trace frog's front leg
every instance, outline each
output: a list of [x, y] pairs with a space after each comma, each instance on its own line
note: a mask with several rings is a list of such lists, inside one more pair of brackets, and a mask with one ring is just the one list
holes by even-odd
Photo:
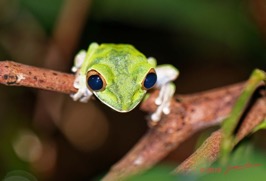
[[86, 83], [86, 75], [81, 72], [80, 69], [84, 61], [86, 56], [86, 52], [85, 50], [81, 50], [75, 57], [74, 62], [74, 64], [71, 70], [72, 70], [72, 72], [76, 73], [76, 78], [75, 78], [73, 86], [78, 90], [76, 93], [71, 95], [74, 101], [80, 100], [78, 101], [83, 102], [85, 103], [88, 102], [88, 101], [91, 97], [93, 93], [87, 88]]
[[79, 90], [74, 94], [71, 95], [72, 99], [75, 101], [79, 100], [80, 102], [84, 102], [84, 103], [88, 102], [91, 97], [94, 94], [87, 88], [86, 83], [86, 75], [80, 74], [80, 72], [77, 76], [76, 74], [76, 78], [74, 82], [74, 87]]
[[86, 51], [84, 50], [83, 50], [79, 51], [79, 53], [75, 56], [74, 60], [74, 64], [71, 69], [71, 70], [73, 73], [77, 73], [80, 69], [86, 57]]
[[151, 116], [152, 121], [156, 122], [160, 120], [163, 113], [165, 114], [169, 114], [170, 112], [170, 105], [171, 99], [173, 96], [175, 92], [175, 85], [171, 82], [174, 80], [178, 77], [179, 73], [179, 72], [174, 66], [170, 65], [160, 65], [155, 68], [157, 75], [157, 80], [156, 87], [160, 89], [159, 95], [158, 96], [155, 101], [155, 104], [159, 106], [158, 107], [157, 109]]

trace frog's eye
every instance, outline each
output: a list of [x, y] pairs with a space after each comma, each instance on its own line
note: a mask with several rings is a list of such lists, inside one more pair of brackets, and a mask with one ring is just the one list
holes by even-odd
[[90, 90], [95, 91], [101, 91], [105, 89], [106, 85], [106, 84], [105, 80], [100, 73], [95, 70], [90, 70], [89, 72], [88, 70], [87, 77], [87, 85]]
[[144, 89], [146, 90], [152, 88], [155, 84], [157, 80], [157, 76], [155, 70], [152, 68], [148, 73], [142, 83], [143, 90]]

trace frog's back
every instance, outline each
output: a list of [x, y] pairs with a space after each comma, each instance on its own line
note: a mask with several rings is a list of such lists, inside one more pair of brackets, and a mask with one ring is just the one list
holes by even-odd
[[95, 51], [91, 57], [91, 64], [103, 64], [107, 65], [111, 68], [115, 69], [119, 67], [119, 69], [123, 68], [127, 69], [133, 66], [147, 63], [147, 61], [146, 57], [133, 46], [128, 44], [101, 44]]

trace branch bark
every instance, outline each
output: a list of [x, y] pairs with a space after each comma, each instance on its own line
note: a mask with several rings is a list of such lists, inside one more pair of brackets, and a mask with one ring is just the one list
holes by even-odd
[[77, 90], [73, 87], [74, 75], [60, 72], [47, 69], [39, 68], [18, 63], [10, 61], [4, 61], [0, 62], [0, 83], [9, 86], [23, 86], [37, 88], [45, 90], [54, 91], [68, 94], [77, 92], [75, 91]]

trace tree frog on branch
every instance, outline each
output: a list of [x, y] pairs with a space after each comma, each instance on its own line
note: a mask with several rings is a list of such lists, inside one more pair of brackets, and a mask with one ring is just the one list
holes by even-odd
[[170, 102], [175, 90], [175, 86], [171, 81], [175, 80], [180, 72], [172, 65], [164, 65], [156, 66], [156, 60], [153, 58], [147, 58], [130, 44], [103, 44], [99, 45], [96, 43], [91, 43], [87, 51], [82, 50], [76, 55], [72, 69], [72, 71], [76, 73], [76, 77], [74, 83], [74, 87], [78, 89], [77, 93], [70, 96], [76, 101], [87, 102], [94, 94], [100, 101], [116, 111], [121, 112], [128, 112], [135, 108], [143, 99], [148, 90], [155, 87], [160, 89], [159, 96], [155, 99], [155, 104], [158, 105], [157, 109], [151, 116], [152, 121], [160, 121], [162, 114], [170, 114]]

